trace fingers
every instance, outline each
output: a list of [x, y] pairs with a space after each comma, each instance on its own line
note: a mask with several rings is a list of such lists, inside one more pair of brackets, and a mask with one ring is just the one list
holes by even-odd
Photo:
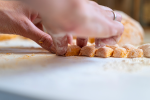
[[100, 5], [98, 6], [101, 6], [102, 9], [108, 11], [114, 11], [110, 8], [105, 6]]
[[[40, 45], [40, 46], [49, 51], [50, 51], [50, 52], [55, 54], [56, 53], [56, 49], [53, 43], [53, 41], [50, 35], [46, 33], [42, 33], [41, 32], [37, 33], [37, 37], [35, 34], [36, 37], [32, 38], [31, 39], [36, 40], [34, 41]], [[40, 23], [36, 25], [41, 31], [43, 31], [43, 27], [41, 23]], [[34, 38], [35, 38], [36, 39], [34, 39]]]
[[117, 12], [113, 11], [116, 13], [116, 21], [117, 21], [121, 22], [122, 20], [122, 15]]
[[115, 16], [114, 13], [116, 14], [116, 18], [115, 21], [117, 21], [121, 22], [122, 21], [122, 17], [119, 13], [114, 11], [114, 12], [113, 14], [113, 10], [108, 7], [102, 6], [100, 7], [104, 10], [105, 10], [107, 16], [112, 20], [113, 20]]
[[[107, 12], [108, 13], [107, 16], [108, 14], [110, 18], [113, 19], [114, 19], [114, 15], [112, 11], [113, 11], [111, 8], [104, 6], [98, 5], [102, 7], [101, 8]], [[121, 22], [122, 18], [122, 17], [119, 13], [114, 11], [116, 14], [117, 17], [116, 20], [117, 21]]]
[[[121, 22], [122, 21], [122, 17], [119, 13], [114, 11], [114, 12], [113, 14], [113, 10], [111, 8], [104, 6], [99, 7], [106, 11], [107, 16], [111, 19], [113, 20], [115, 16], [114, 14], [115, 12], [116, 16], [116, 20], [114, 21], [118, 21]], [[100, 5], [99, 4], [99, 6], [100, 6]]]
[[114, 45], [118, 43], [118, 37], [110, 37], [112, 38], [100, 39], [95, 39], [95, 47], [98, 48], [105, 47], [103, 46], [110, 45]]
[[53, 53], [54, 53], [54, 48], [51, 47], [53, 47], [53, 43], [52, 39], [50, 35], [42, 31], [43, 27], [41, 23], [39, 23], [35, 26], [29, 19], [25, 18], [23, 19], [21, 23], [18, 23], [18, 29], [19, 29], [17, 33], [18, 35], [22, 35], [23, 36], [31, 39], [41, 46], [42, 47], [47, 50]]
[[63, 36], [56, 36], [50, 33], [52, 36], [54, 43], [54, 44], [56, 48], [56, 54], [59, 56], [65, 55], [66, 51], [67, 53], [68, 43], [68, 36], [67, 35]]
[[114, 21], [122, 22], [120, 21], [122, 21], [122, 17], [119, 13], [114, 11], [115, 12], [113, 13], [112, 11], [106, 11], [107, 14], [110, 19], [114, 19], [115, 17], [114, 13], [117, 14], [116, 15], [116, 19]]
[[68, 39], [68, 43], [71, 44], [72, 44], [73, 38], [74, 37], [70, 34], [68, 34], [67, 39]]
[[118, 21], [114, 21], [111, 26], [112, 28], [110, 31], [110, 35], [109, 33], [110, 37], [110, 38], [108, 37], [109, 38], [105, 38], [101, 39], [103, 38], [99, 38], [95, 39], [95, 47], [98, 48], [108, 45], [113, 45], [117, 44], [120, 39], [122, 35], [124, 30], [124, 26], [119, 22]]
[[117, 21], [113, 21], [113, 23], [111, 25], [112, 28], [111, 33], [113, 34], [117, 34], [115, 35], [111, 35], [114, 36], [121, 36], [123, 33], [124, 29], [124, 25], [121, 23]]
[[114, 45], [118, 43], [121, 37], [123, 32], [121, 32], [121, 33], [116, 36], [115, 36], [108, 38], [100, 39], [102, 38], [96, 38], [95, 41], [95, 47], [98, 48], [108, 45]]
[[79, 38], [78, 36], [77, 41], [77, 45], [82, 48], [83, 47], [87, 45], [88, 39], [89, 38]]
[[[107, 16], [112, 20], [113, 20], [115, 16], [112, 9], [108, 7], [100, 5], [93, 1], [90, 1], [90, 3], [96, 8], [94, 9], [98, 10], [98, 8], [101, 13], [101, 9], [105, 11]], [[117, 12], [115, 12], [117, 17], [116, 20], [117, 21], [121, 22], [122, 18], [122, 16]]]

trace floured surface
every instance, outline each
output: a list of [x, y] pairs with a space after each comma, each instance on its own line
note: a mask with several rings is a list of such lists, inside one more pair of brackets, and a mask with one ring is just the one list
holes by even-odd
[[30, 47], [41, 48], [39, 45], [32, 41], [28, 39], [22, 39], [16, 38], [18, 39], [14, 39], [10, 41], [0, 41], [0, 47]]
[[11, 92], [22, 95], [45, 99], [60, 99], [89, 100], [87, 99], [94, 100], [149, 100], [150, 96], [150, 59], [146, 58], [126, 59], [128, 58], [100, 58], [94, 57], [96, 58], [80, 57], [59, 57], [49, 53], [43, 49], [37, 48], [29, 48], [23, 45], [22, 48], [0, 48], [0, 90], [8, 91]]

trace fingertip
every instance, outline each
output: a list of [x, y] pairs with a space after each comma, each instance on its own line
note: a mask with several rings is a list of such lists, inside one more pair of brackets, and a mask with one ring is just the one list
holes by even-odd
[[39, 34], [42, 35], [38, 37], [40, 38], [36, 37], [38, 38], [34, 41], [37, 43], [43, 48], [51, 52], [51, 53], [55, 53], [55, 49], [53, 45], [53, 41], [50, 35], [46, 34]]
[[83, 47], [87, 45], [88, 39], [89, 38], [79, 38], [78, 36], [77, 41], [77, 45], [82, 48]]
[[53, 41], [56, 49], [56, 55], [61, 56], [65, 55], [66, 51], [67, 53], [68, 43], [68, 37], [67, 39], [68, 36], [67, 35], [65, 36], [58, 37], [60, 36], [56, 37], [58, 36], [51, 36], [53, 37]]
[[73, 37], [70, 33], [67, 37], [69, 45], [70, 44], [72, 44], [73, 38]]

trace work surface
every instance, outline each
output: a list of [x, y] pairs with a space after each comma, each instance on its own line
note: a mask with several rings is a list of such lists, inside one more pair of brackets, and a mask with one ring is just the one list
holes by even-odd
[[48, 99], [54, 99], [85, 100], [89, 100], [87, 99], [94, 100], [150, 100], [150, 61], [148, 58], [128, 59], [124, 59], [110, 58], [106, 59], [100, 58], [75, 57], [59, 57], [49, 53], [43, 49], [39, 48], [39, 46], [34, 43], [29, 41], [24, 44], [33, 44], [31, 45], [23, 45], [25, 41], [20, 42], [15, 41], [11, 42], [4, 42], [0, 43], [1, 48], [0, 49], [1, 54], [0, 55], [0, 90], [25, 96], [35, 98]]

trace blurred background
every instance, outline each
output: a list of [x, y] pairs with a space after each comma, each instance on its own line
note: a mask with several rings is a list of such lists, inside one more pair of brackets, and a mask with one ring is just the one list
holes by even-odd
[[141, 23], [142, 26], [147, 29], [148, 28], [150, 28], [150, 0], [93, 0], [100, 4], [106, 6], [107, 6], [115, 10], [120, 10], [126, 13], [133, 18]]

